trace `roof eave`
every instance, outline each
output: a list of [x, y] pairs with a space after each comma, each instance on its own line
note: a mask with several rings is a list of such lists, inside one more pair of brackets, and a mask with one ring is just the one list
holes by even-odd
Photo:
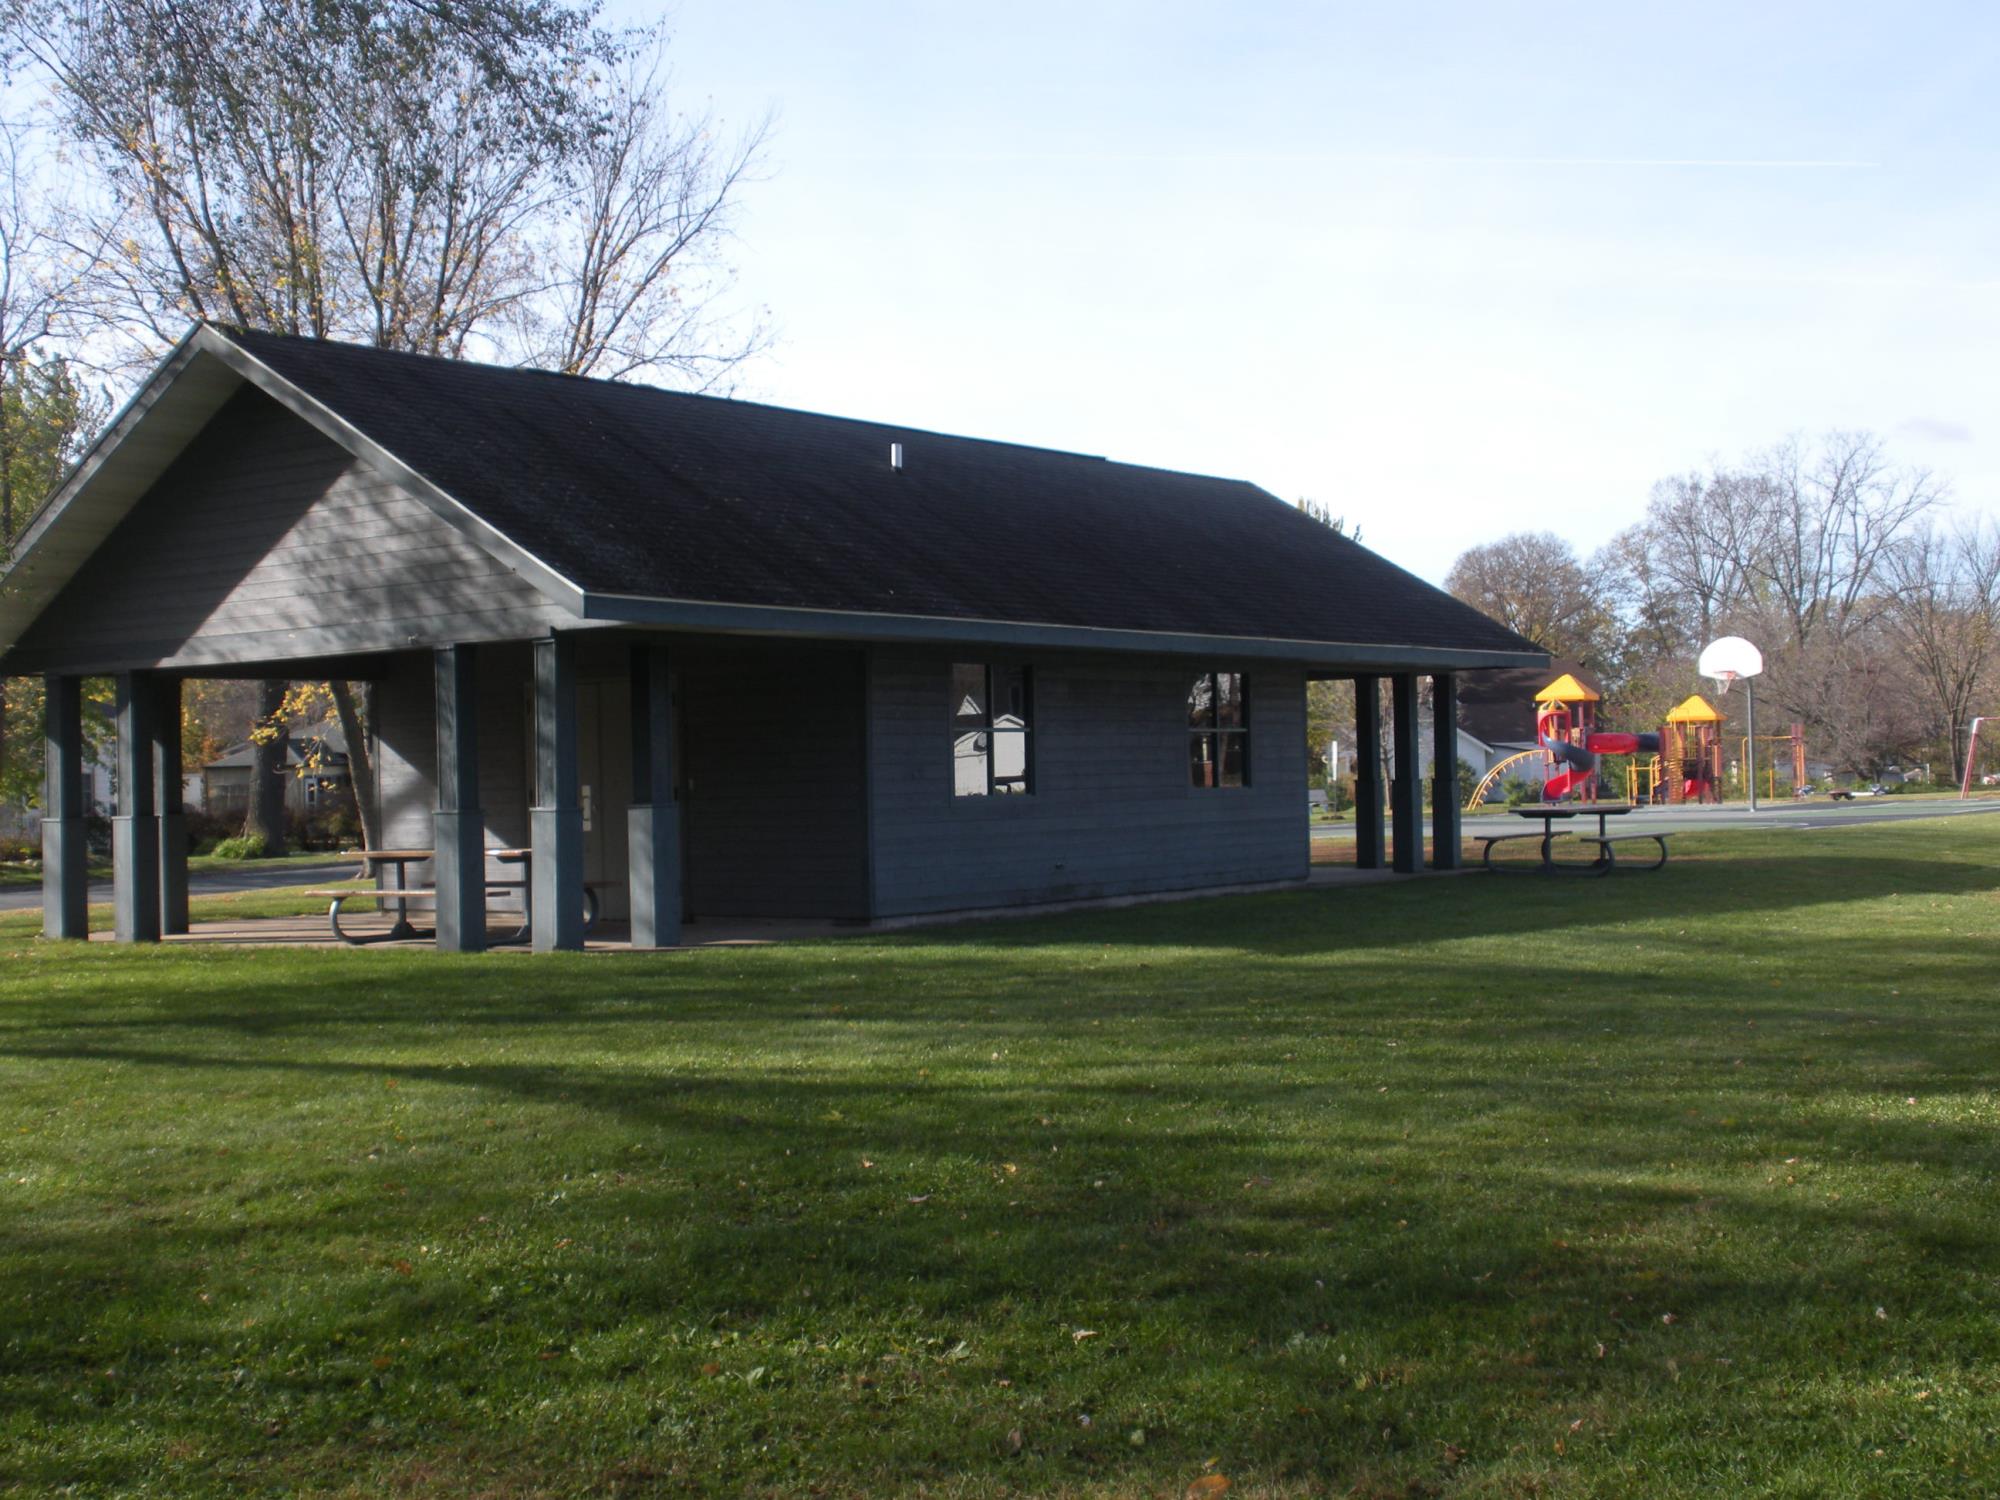
[[1275, 660], [1321, 669], [1450, 671], [1546, 665], [1547, 654], [1473, 648], [1337, 642], [1101, 628], [1063, 624], [745, 605], [588, 592], [579, 611], [586, 620], [699, 632], [913, 644], [968, 644]]

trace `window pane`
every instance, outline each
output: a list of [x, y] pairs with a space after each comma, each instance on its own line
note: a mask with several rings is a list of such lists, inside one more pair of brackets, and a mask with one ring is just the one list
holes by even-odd
[[1021, 731], [997, 730], [992, 734], [992, 786], [995, 793], [1025, 793], [1028, 789], [1027, 734]]
[[1241, 728], [1247, 724], [1244, 675], [1237, 673], [1216, 674], [1217, 696], [1217, 726], [1228, 728]]
[[1030, 727], [1030, 707], [1027, 669], [1023, 667], [996, 668], [993, 682], [995, 727], [1012, 727], [1007, 720], [1023, 728]]
[[1190, 738], [1190, 766], [1191, 784], [1198, 788], [1206, 788], [1215, 786], [1214, 744], [1215, 736], [1208, 734], [1192, 734]]
[[986, 796], [989, 789], [988, 764], [989, 736], [983, 731], [961, 733], [953, 739], [953, 757], [954, 795], [959, 796]]
[[962, 728], [986, 724], [988, 708], [986, 667], [980, 664], [955, 664], [952, 669], [952, 698], [954, 723]]
[[1247, 734], [1238, 732], [1219, 735], [1220, 763], [1218, 785], [1225, 787], [1241, 787], [1247, 784]]
[[1199, 729], [1211, 727], [1214, 722], [1214, 676], [1205, 675], [1195, 680], [1188, 694], [1188, 723], [1190, 728]]

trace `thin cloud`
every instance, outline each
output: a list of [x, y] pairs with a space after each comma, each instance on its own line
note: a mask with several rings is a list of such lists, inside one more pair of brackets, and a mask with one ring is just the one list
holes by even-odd
[[1918, 417], [1905, 420], [1894, 430], [1896, 436], [1943, 443], [1968, 443], [1974, 440], [1972, 431], [1966, 424], [1937, 418]]
[[1842, 171], [1880, 169], [1878, 162], [1838, 159], [1428, 155], [1392, 154], [1249, 152], [1111, 152], [1096, 150], [891, 153], [835, 153], [842, 159], [952, 163], [1063, 162], [1143, 163], [1156, 162], [1276, 163], [1410, 167], [1676, 169]]

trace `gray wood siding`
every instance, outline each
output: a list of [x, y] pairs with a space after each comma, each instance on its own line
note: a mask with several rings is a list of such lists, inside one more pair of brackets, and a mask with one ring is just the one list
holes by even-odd
[[[385, 848], [432, 848], [434, 838], [436, 744], [433, 663], [429, 653], [403, 657], [396, 672], [372, 685], [372, 712]], [[477, 663], [479, 783], [487, 847], [525, 847], [529, 842], [526, 706], [530, 653], [524, 646], [508, 645], [482, 649]], [[411, 867], [411, 879], [428, 882], [433, 872], [428, 864]], [[519, 878], [519, 868], [504, 869], [496, 864], [488, 872], [499, 878]], [[518, 900], [496, 900], [494, 906], [518, 906]]]
[[746, 915], [851, 918], [868, 916], [861, 659], [859, 652], [782, 651], [687, 662], [681, 673], [686, 905], [696, 918]]
[[423, 504], [262, 394], [247, 389], [229, 401], [50, 605], [16, 649], [15, 670], [74, 670], [135, 665], [187, 667], [528, 637], [576, 621]]
[[1189, 786], [1186, 694], [1197, 671], [1231, 669], [1241, 664], [1047, 654], [1022, 657], [1033, 670], [1033, 792], [1025, 797], [954, 797], [949, 669], [953, 660], [980, 661], [979, 652], [927, 653], [881, 650], [870, 670], [869, 735], [875, 915], [891, 916], [1292, 879], [1308, 874], [1309, 852], [1305, 809], [1304, 680], [1296, 670], [1249, 665], [1251, 786], [1242, 789], [1198, 790]]

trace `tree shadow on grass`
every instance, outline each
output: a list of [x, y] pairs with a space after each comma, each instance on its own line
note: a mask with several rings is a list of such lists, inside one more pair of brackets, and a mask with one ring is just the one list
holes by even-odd
[[[234, 1392], [244, 1420], [281, 1409], [303, 1443], [479, 1420], [494, 1360], [532, 1366], [551, 1346], [579, 1351], [536, 1377], [549, 1391], [642, 1408], [684, 1398], [721, 1339], [782, 1379], [796, 1412], [762, 1415], [763, 1429], [809, 1445], [856, 1421], [891, 1462], [950, 1473], [929, 1424], [1023, 1420], [996, 1381], [1029, 1385], [1075, 1456], [1086, 1451], [1073, 1411], [1201, 1410], [1201, 1429], [1160, 1432], [1153, 1449], [1186, 1464], [1217, 1448], [1281, 1481], [1424, 1463], [1446, 1441], [1494, 1454], [1520, 1439], [1521, 1413], [1580, 1403], [1634, 1423], [1716, 1381], [1714, 1417], [1814, 1366], [1813, 1343], [1834, 1340], [1853, 1379], [1920, 1362], [1932, 1381], [1975, 1372], [1995, 1340], [1880, 1327], [1870, 1309], [1981, 1295], [1996, 1246], [1966, 1205], [1924, 1196], [1838, 1203], [1727, 1159], [1778, 1160], [1742, 1134], [1789, 1128], [1827, 1156], [1953, 1166], [1921, 1121], [1775, 1120], [1768, 1086], [1733, 1071], [1718, 1078], [1690, 1122], [1680, 1076], [1632, 1080], [1610, 1101], [1527, 1077], [1497, 1083], [1471, 1065], [1381, 1098], [1361, 1079], [1075, 1077], [1018, 1085], [491, 1063], [451, 1066], [78, 1045], [16, 1050], [21, 1062], [121, 1063], [222, 1093], [236, 1074], [262, 1089], [231, 1112], [313, 1095], [347, 1115], [392, 1072], [403, 1091], [441, 1102], [447, 1133], [498, 1107], [542, 1145], [442, 1150], [386, 1168], [408, 1195], [387, 1195], [350, 1140], [352, 1184], [335, 1196], [269, 1191], [227, 1215], [97, 1213], [0, 1224], [6, 1304], [18, 1309], [0, 1376], [43, 1422], [74, 1422], [101, 1365], [118, 1364], [133, 1391], [191, 1378]], [[246, 1260], [288, 1288], [269, 1325], [248, 1336], [228, 1296], [211, 1317], [190, 1299], [230, 1287]], [[424, 1399], [356, 1394], [384, 1349], [445, 1381]], [[673, 1346], [665, 1368], [610, 1353], [635, 1325]], [[898, 1395], [893, 1406], [855, 1406], [857, 1371]], [[450, 1260], [402, 1272], [418, 1243], [447, 1248]], [[1089, 1461], [1138, 1472], [1144, 1460], [1114, 1447]], [[828, 1360], [801, 1351], [845, 1337], [852, 1354]], [[1992, 1147], [1955, 1165], [1981, 1178]], [[1241, 1396], [1214, 1403], [1216, 1382], [1241, 1382]], [[1719, 1149], [1713, 1117], [1739, 1115]]]
[[[1971, 1383], [1994, 1354], [1994, 1243], [1981, 1198], [1997, 1164], [1982, 1118], [1925, 1107], [1989, 1089], [1997, 1054], [1977, 979], [1983, 934], [1918, 946], [1813, 911], [1841, 900], [1990, 894], [2000, 875], [1980, 865], [1820, 857], [1676, 864], [1654, 877], [1572, 882], [1473, 880], [1227, 900], [748, 952], [502, 965], [413, 954], [85, 959], [81, 974], [183, 987], [76, 1017], [74, 990], [18, 1000], [0, 1053], [23, 1079], [117, 1076], [208, 1116], [215, 1140], [158, 1154], [130, 1121], [91, 1149], [134, 1179], [110, 1200], [0, 1221], [6, 1395], [55, 1425], [102, 1396], [107, 1421], [131, 1419], [100, 1369], [122, 1365], [138, 1390], [197, 1387], [249, 1433], [282, 1411], [285, 1446], [501, 1430], [494, 1393], [517, 1367], [634, 1449], [672, 1421], [710, 1437], [690, 1473], [717, 1492], [732, 1486], [710, 1408], [749, 1411], [754, 1443], [809, 1452], [831, 1488], [965, 1473], [970, 1430], [999, 1465], [1006, 1433], [1110, 1487], [1188, 1471], [1216, 1450], [1281, 1485], [1391, 1476], [1444, 1486], [1440, 1452], [1543, 1452], [1590, 1412], [1645, 1462], [1692, 1430], [1738, 1445], [1778, 1411], [1821, 1448], [1869, 1431], [1865, 1393], [1910, 1372]], [[385, 1081], [416, 1108], [421, 1155], [388, 1151]], [[231, 1301], [256, 1295], [246, 1262], [283, 1289], [246, 1329]], [[561, 1430], [516, 1418], [554, 1465], [573, 1461]], [[783, 1401], [699, 1371], [763, 1368]], [[412, 1360], [426, 1377], [402, 1395], [373, 1359]], [[246, 1176], [239, 1190], [207, 1152], [227, 1145]], [[287, 1121], [296, 1138], [258, 1142], [259, 1115]], [[1123, 1426], [1159, 1424], [1144, 1451], [1124, 1445]]]

